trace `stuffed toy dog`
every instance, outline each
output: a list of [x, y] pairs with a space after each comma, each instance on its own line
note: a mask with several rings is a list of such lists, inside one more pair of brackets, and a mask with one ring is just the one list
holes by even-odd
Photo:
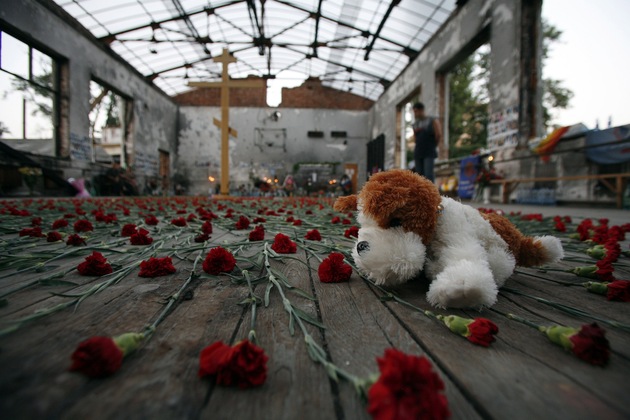
[[435, 185], [424, 177], [405, 170], [390, 170], [373, 175], [358, 194], [339, 198], [335, 201], [335, 210], [344, 212], [358, 210], [357, 219], [361, 226], [353, 257], [360, 270], [378, 285], [393, 286], [401, 284], [415, 277], [424, 270], [431, 281], [426, 300], [436, 307], [472, 307], [491, 306], [496, 302], [498, 290], [513, 272], [515, 266], [536, 266], [557, 261], [564, 256], [560, 240], [552, 236], [526, 237], [507, 219], [497, 214], [483, 214], [471, 207], [447, 197], [441, 197]]

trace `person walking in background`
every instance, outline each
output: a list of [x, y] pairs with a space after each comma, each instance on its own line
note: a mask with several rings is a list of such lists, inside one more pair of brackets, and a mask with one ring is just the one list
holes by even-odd
[[425, 107], [423, 103], [418, 102], [413, 105], [413, 109], [415, 120], [413, 124], [413, 128], [415, 137], [415, 145], [414, 156], [415, 166], [414, 171], [434, 182], [434, 162], [437, 155], [437, 147], [441, 144], [442, 138], [442, 127], [437, 119], [430, 117], [425, 114]]

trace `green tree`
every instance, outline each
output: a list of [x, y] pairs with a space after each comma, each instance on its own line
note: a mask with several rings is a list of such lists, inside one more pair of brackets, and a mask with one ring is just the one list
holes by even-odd
[[553, 120], [552, 111], [556, 109], [567, 109], [574, 94], [574, 93], [564, 85], [560, 79], [544, 78], [544, 69], [545, 61], [549, 56], [551, 47], [561, 39], [562, 31], [547, 21], [543, 19], [542, 24], [543, 43], [542, 48], [542, 65], [543, 69], [542, 88], [542, 93], [543, 97], [542, 101], [543, 123], [546, 130], [550, 127]]
[[[487, 144], [487, 128], [488, 116], [490, 67], [491, 53], [489, 48], [483, 46], [453, 69], [450, 74], [449, 90], [450, 94], [449, 109], [449, 152], [451, 158], [465, 156]], [[542, 102], [543, 124], [547, 130], [552, 124], [554, 110], [568, 108], [574, 93], [564, 85], [563, 81], [556, 79], [542, 77]], [[545, 60], [549, 57], [552, 46], [561, 40], [562, 31], [543, 19], [542, 67], [544, 71]]]
[[487, 138], [488, 107], [487, 76], [488, 65], [483, 63], [488, 62], [489, 58], [487, 54], [475, 53], [457, 65], [450, 73], [449, 86], [450, 97], [449, 102], [449, 153], [451, 158], [466, 156], [475, 150], [485, 146]]

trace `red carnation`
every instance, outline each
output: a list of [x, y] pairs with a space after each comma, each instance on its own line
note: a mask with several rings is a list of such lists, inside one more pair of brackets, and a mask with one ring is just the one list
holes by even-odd
[[607, 299], [611, 301], [615, 301], [630, 302], [630, 281], [622, 280], [616, 280], [607, 284]]
[[235, 229], [238, 230], [243, 230], [248, 228], [250, 224], [250, 220], [245, 216], [243, 216], [241, 215], [235, 225]]
[[614, 281], [615, 279], [613, 274], [614, 268], [611, 261], [607, 259], [603, 259], [596, 262], [596, 266], [597, 268], [596, 273], [599, 279], [603, 281]]
[[112, 273], [112, 269], [111, 265], [107, 261], [107, 260], [100, 252], [94, 251], [91, 255], [86, 257], [84, 261], [77, 266], [78, 273], [84, 276], [100, 276]]
[[333, 224], [336, 224], [341, 222], [341, 221], [340, 217], [336, 216], [331, 220], [332, 225]]
[[145, 223], [148, 225], [157, 225], [159, 222], [155, 215], [150, 215], [145, 218]]
[[202, 377], [216, 375], [216, 383], [220, 385], [231, 386], [237, 386], [243, 389], [262, 385], [265, 381], [267, 376], [267, 363], [268, 359], [263, 349], [253, 344], [249, 340], [245, 340], [238, 343], [234, 346], [230, 347], [221, 342], [215, 343], [203, 349], [200, 355], [200, 361], [199, 376]]
[[200, 243], [204, 242], [210, 239], [210, 235], [203, 233], [198, 235], [194, 238], [194, 240], [195, 242]]
[[122, 227], [121, 232], [121, 236], [124, 237], [130, 237], [134, 234], [137, 233], [137, 226], [134, 224], [126, 224]]
[[495, 336], [498, 332], [498, 328], [496, 324], [489, 320], [485, 318], [476, 318], [473, 322], [468, 325], [469, 334], [466, 338], [475, 344], [487, 347], [495, 340], [494, 334]]
[[185, 219], [182, 217], [178, 218], [176, 218], [171, 221], [171, 225], [172, 224], [176, 226], [183, 227], [187, 225], [186, 219]]
[[171, 257], [156, 258], [152, 257], [147, 260], [141, 262], [139, 276], [142, 277], [155, 277], [168, 275], [173, 273], [177, 270], [173, 265]]
[[55, 242], [60, 241], [63, 239], [61, 234], [59, 232], [55, 231], [52, 231], [47, 234], [47, 242]]
[[210, 221], [206, 221], [202, 224], [201, 229], [204, 234], [211, 235], [213, 232], [213, 226], [211, 222]]
[[591, 364], [602, 366], [608, 362], [610, 351], [608, 340], [605, 337], [605, 331], [595, 323], [588, 325], [583, 325], [580, 330], [570, 327], [565, 327], [557, 325], [541, 328], [541, 331], [545, 333], [551, 342], [571, 352], [579, 358]]
[[59, 229], [68, 226], [68, 221], [64, 219], [58, 219], [54, 221], [52, 225], [52, 229]]
[[609, 357], [609, 343], [605, 336], [605, 331], [599, 327], [595, 322], [591, 324], [583, 325], [578, 333], [571, 336], [569, 338], [573, 346], [572, 351], [577, 357], [594, 365], [603, 366], [607, 364]]
[[327, 258], [323, 260], [318, 269], [318, 274], [321, 282], [328, 283], [335, 283], [347, 281], [350, 279], [352, 272], [352, 267], [344, 262], [344, 257], [342, 253], [332, 252]]
[[31, 224], [33, 226], [41, 226], [42, 222], [43, 219], [40, 217], [34, 217], [33, 219], [32, 217]]
[[370, 388], [368, 394], [368, 411], [375, 420], [404, 419], [447, 419], [450, 414], [447, 400], [443, 393], [444, 389], [444, 383], [433, 369], [431, 364], [426, 358], [405, 354], [395, 349], [386, 349], [383, 358], [377, 358], [380, 372], [379, 378]]
[[355, 226], [352, 226], [352, 227], [348, 229], [344, 232], [344, 236], [347, 238], [349, 238], [353, 237], [358, 238], [359, 228]]
[[289, 223], [294, 222], [295, 218], [292, 216], [290, 216], [286, 218], [286, 222]]
[[559, 232], [566, 232], [566, 226], [561, 220], [557, 220], [555, 223], [555, 230]]
[[253, 242], [256, 241], [260, 241], [264, 240], [265, 233], [264, 226], [262, 225], [257, 225], [253, 230], [249, 232], [249, 241]]
[[21, 237], [26, 236], [38, 238], [36, 237], [43, 237], [45, 236], [42, 231], [42, 229], [38, 226], [31, 228], [25, 228], [21, 230], [20, 229], [19, 236]]
[[281, 254], [289, 254], [296, 253], [297, 249], [296, 243], [291, 240], [288, 236], [281, 233], [278, 233], [275, 237], [274, 242], [271, 247], [274, 252]]
[[71, 234], [66, 241], [67, 246], [68, 245], [75, 246], [85, 245], [86, 244], [85, 239], [77, 234]]
[[314, 229], [309, 231], [308, 231], [306, 235], [305, 234], [305, 239], [310, 240], [317, 241], [321, 241], [322, 239], [320, 232], [316, 229]]
[[344, 218], [342, 221], [342, 224], [347, 225], [353, 224], [351, 223], [353, 222], [349, 219]]
[[293, 225], [296, 226], [301, 226], [303, 222], [301, 221], [303, 220], [297, 219], [293, 221]]
[[202, 265], [205, 272], [212, 275], [218, 275], [221, 273], [229, 273], [236, 267], [236, 261], [231, 252], [222, 247], [215, 247], [209, 251]]
[[77, 371], [91, 377], [102, 377], [110, 375], [120, 369], [124, 355], [122, 350], [116, 344], [112, 338], [108, 337], [92, 337], [79, 344], [79, 345], [72, 355], [72, 364], [69, 371]]
[[488, 347], [495, 339], [494, 335], [498, 334], [498, 327], [491, 321], [485, 318], [477, 318], [473, 319], [461, 317], [456, 315], [451, 315], [445, 316], [441, 315], [437, 315], [437, 318], [441, 320], [451, 331], [466, 338], [472, 343], [486, 347]]
[[153, 238], [149, 237], [149, 233], [146, 229], [140, 228], [137, 232], [131, 235], [130, 239], [130, 243], [133, 245], [148, 245], [152, 243], [153, 242]]
[[252, 223], [256, 224], [261, 223], [265, 223], [266, 221], [266, 219], [262, 217], [255, 217], [257, 218], [253, 219]]
[[89, 220], [85, 219], [80, 219], [75, 222], [73, 226], [75, 232], [79, 233], [80, 232], [84, 232], [93, 231], [93, 228], [94, 229], [92, 224]]

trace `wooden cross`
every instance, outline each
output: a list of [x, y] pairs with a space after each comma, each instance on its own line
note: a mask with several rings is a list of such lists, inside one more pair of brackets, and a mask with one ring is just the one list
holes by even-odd
[[230, 54], [228, 50], [224, 48], [221, 55], [213, 59], [214, 62], [223, 64], [222, 69], [222, 78], [221, 82], [189, 82], [187, 86], [196, 87], [214, 88], [221, 87], [221, 120], [219, 123], [215, 118], [215, 126], [220, 124], [221, 134], [221, 195], [229, 195], [229, 137], [231, 133], [235, 138], [237, 134], [236, 130], [229, 127], [229, 88], [258, 88], [267, 86], [263, 80], [249, 80], [229, 79], [228, 65], [237, 61], [235, 57]]

